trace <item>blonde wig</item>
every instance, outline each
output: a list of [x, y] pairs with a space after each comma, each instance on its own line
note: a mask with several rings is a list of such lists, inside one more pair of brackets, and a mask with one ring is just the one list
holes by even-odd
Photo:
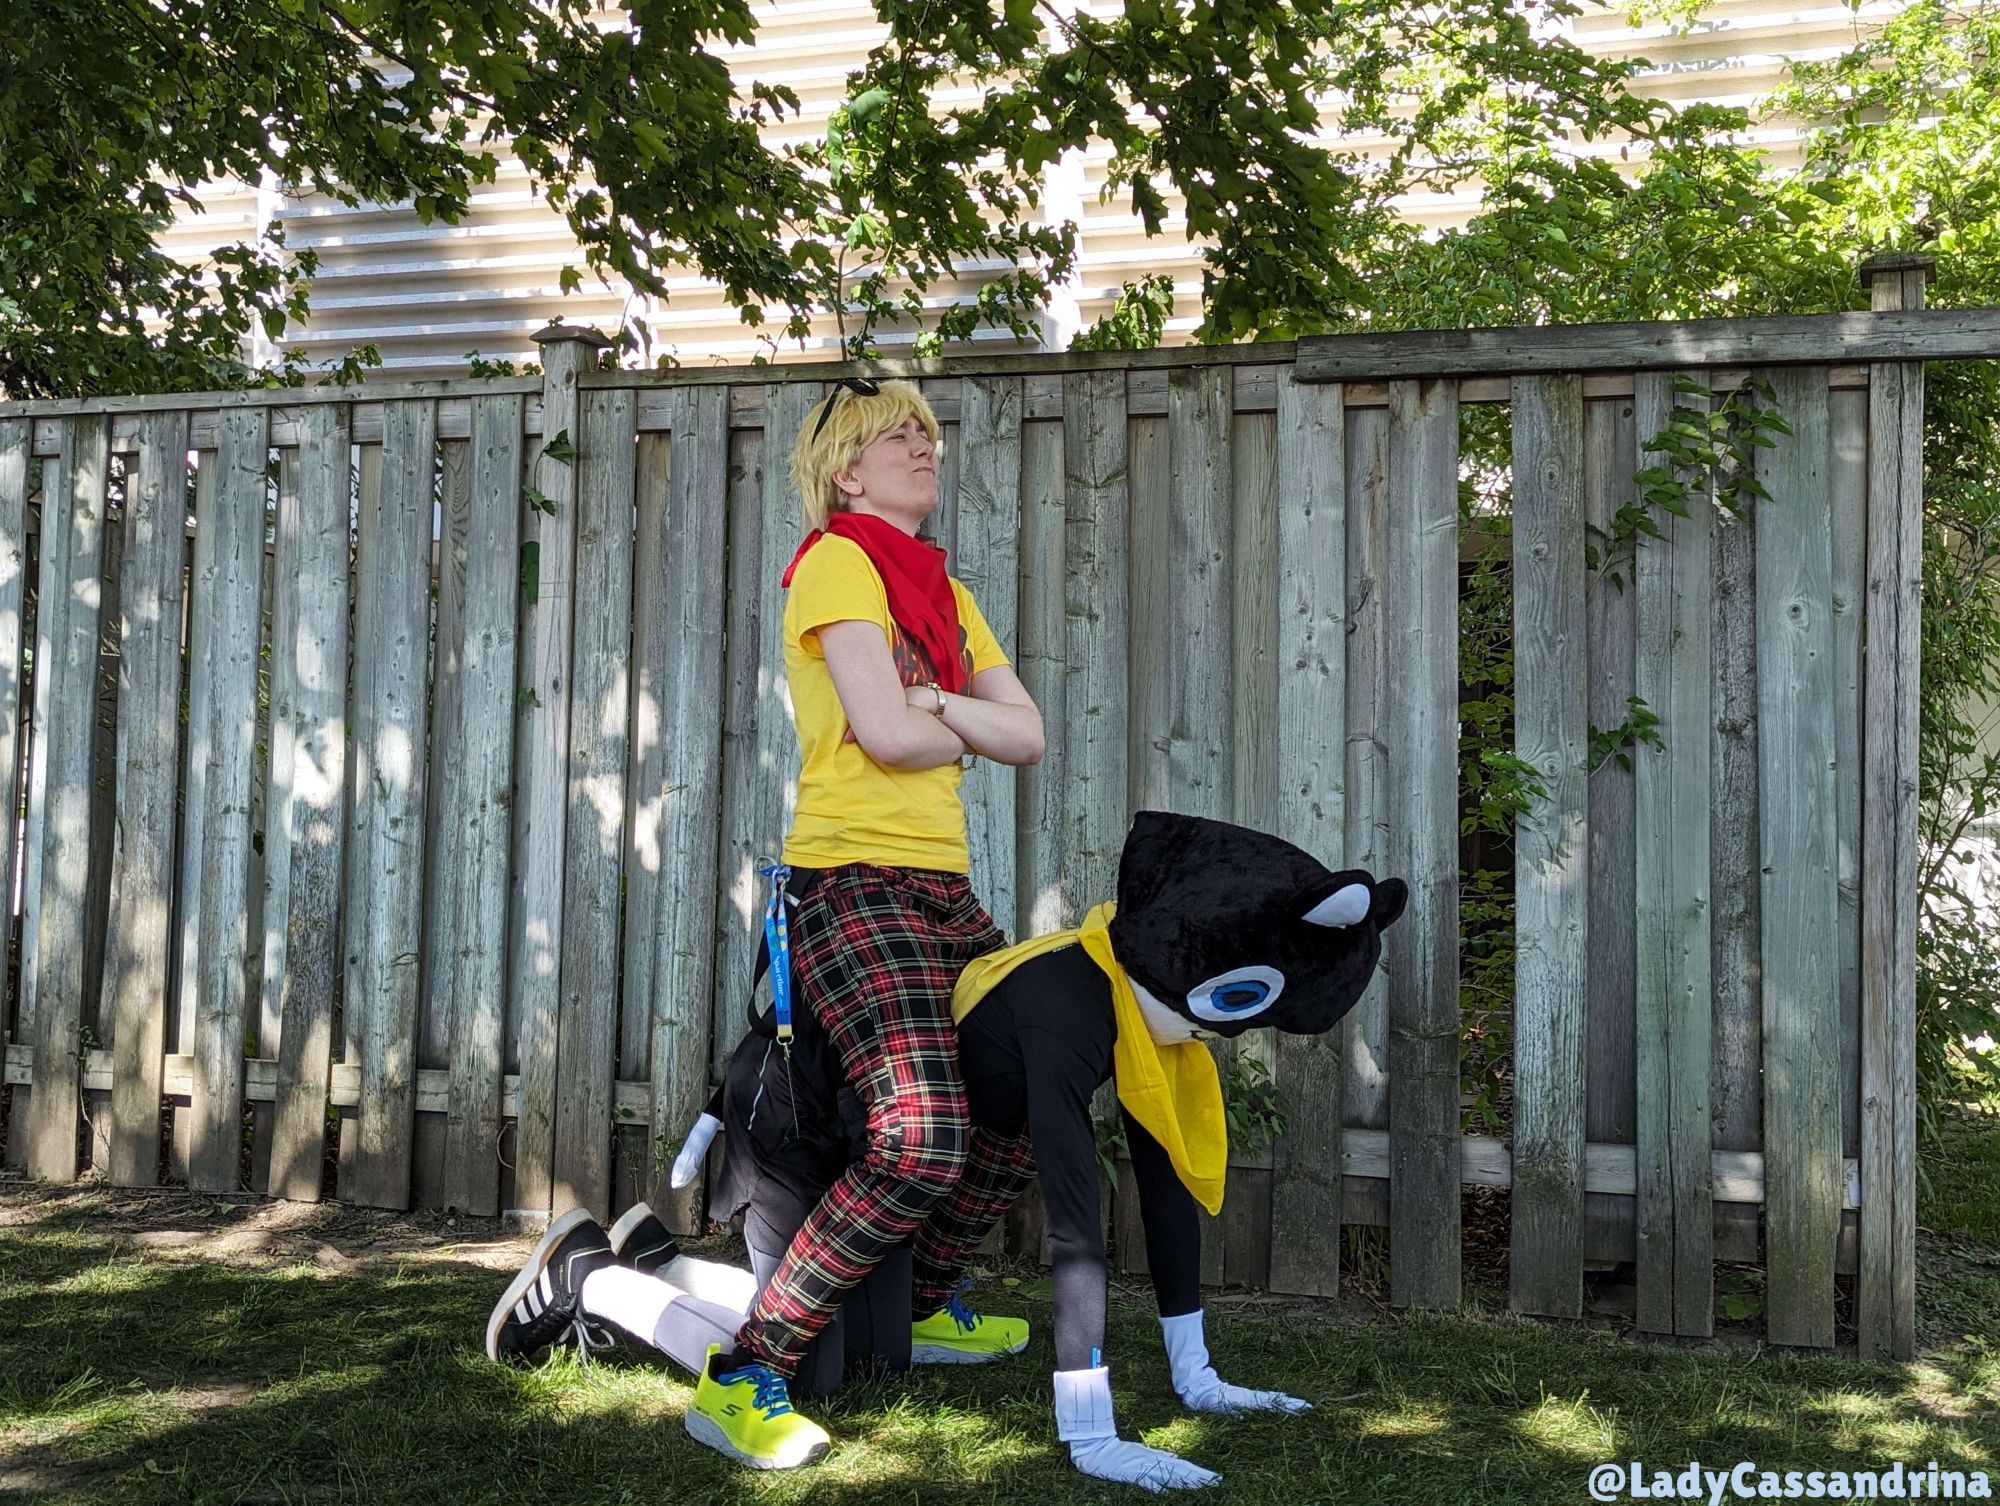
[[[845, 497], [833, 481], [835, 474], [853, 465], [866, 445], [915, 416], [941, 457], [940, 428], [934, 412], [913, 383], [901, 380], [881, 381], [877, 394], [867, 396], [839, 386], [808, 412], [791, 457], [792, 478], [800, 498], [804, 523], [808, 529], [824, 529], [830, 513], [845, 508]], [[828, 403], [833, 407], [824, 427], [814, 434]]]

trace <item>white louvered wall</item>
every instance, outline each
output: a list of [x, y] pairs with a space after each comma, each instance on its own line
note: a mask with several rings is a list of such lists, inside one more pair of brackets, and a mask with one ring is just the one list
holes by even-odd
[[[190, 260], [271, 220], [283, 223], [290, 246], [313, 249], [320, 259], [310, 325], [285, 337], [318, 365], [372, 342], [382, 355], [385, 377], [462, 374], [469, 351], [491, 358], [532, 359], [531, 333], [555, 317], [612, 330], [631, 312], [642, 316], [660, 352], [689, 365], [745, 361], [757, 355], [824, 359], [838, 344], [833, 318], [818, 320], [812, 344], [771, 349], [699, 276], [676, 279], [666, 304], [631, 303], [624, 288], [607, 288], [586, 271], [583, 289], [566, 297], [559, 290], [560, 269], [579, 258], [562, 220], [539, 202], [519, 167], [503, 158], [495, 183], [480, 187], [462, 224], [425, 226], [407, 209], [286, 198], [271, 188], [223, 187], [204, 192], [205, 213], [181, 218], [165, 243]], [[1776, 0], [1719, 0], [1691, 30], [1629, 25], [1620, 5], [1595, 9], [1568, 24], [1569, 34], [1594, 54], [1651, 58], [1643, 92], [1668, 99], [1751, 106], [1779, 83], [1788, 60], [1834, 57], [1899, 9], [1897, 0], [1800, 4]], [[1048, 213], [1078, 218], [1081, 231], [1080, 274], [1042, 323], [1044, 340], [1055, 346], [1108, 311], [1122, 283], [1165, 271], [1175, 278], [1176, 312], [1168, 338], [1179, 343], [1199, 321], [1200, 262], [1177, 217], [1149, 242], [1124, 197], [1100, 204], [1108, 151], [1097, 148], [1049, 185]], [[718, 49], [744, 91], [753, 80], [792, 87], [804, 109], [766, 134], [772, 146], [823, 136], [827, 115], [847, 94], [847, 78], [884, 34], [869, 5], [848, 0], [764, 0], [754, 47]], [[1404, 213], [1427, 227], [1463, 223], [1477, 206], [1469, 195], [1430, 195], [1405, 202]], [[1759, 134], [1781, 167], [1797, 162], [1797, 131], [1777, 122]], [[967, 268], [958, 288], [933, 289], [933, 302], [964, 295], [977, 285], [978, 268]], [[268, 362], [276, 352], [262, 342], [249, 355]], [[892, 350], [900, 338], [891, 331], [880, 342]]]

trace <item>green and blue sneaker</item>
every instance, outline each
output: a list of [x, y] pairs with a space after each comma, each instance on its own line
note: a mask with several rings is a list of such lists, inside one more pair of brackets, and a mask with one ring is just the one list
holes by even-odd
[[692, 1438], [741, 1463], [756, 1469], [787, 1469], [807, 1465], [821, 1458], [830, 1448], [831, 1438], [822, 1428], [792, 1411], [785, 1378], [766, 1364], [752, 1361], [724, 1371], [719, 1345], [710, 1345], [692, 1404], [685, 1417], [685, 1429]]
[[944, 1309], [912, 1325], [912, 1362], [917, 1363], [970, 1364], [988, 1363], [1022, 1351], [1027, 1345], [1031, 1325], [1025, 1319], [987, 1316], [973, 1311], [956, 1292]]

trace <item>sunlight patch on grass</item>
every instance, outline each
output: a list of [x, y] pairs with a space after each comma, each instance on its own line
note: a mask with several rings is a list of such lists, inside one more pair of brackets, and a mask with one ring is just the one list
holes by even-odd
[[1955, 1378], [1933, 1364], [1920, 1361], [1908, 1367], [1909, 1380], [1904, 1393], [1926, 1414], [1939, 1419], [1959, 1420], [1987, 1410], [1981, 1403], [1989, 1399], [1977, 1393], [2000, 1385], [2000, 1353], [1967, 1367], [1970, 1373]]
[[91, 1371], [85, 1370], [68, 1378], [46, 1395], [36, 1396], [19, 1373], [10, 1368], [0, 1374], [0, 1425], [32, 1417], [56, 1414], [74, 1408], [104, 1389], [104, 1383]]
[[28, 1447], [60, 1456], [86, 1458], [127, 1446], [134, 1439], [150, 1436], [178, 1421], [185, 1414], [168, 1398], [143, 1390], [112, 1392], [91, 1377], [78, 1377], [80, 1384], [66, 1387], [32, 1411], [0, 1421], [0, 1457]]
[[1868, 1455], [1889, 1458], [1937, 1457], [1979, 1463], [1987, 1457], [1987, 1451], [1959, 1426], [1922, 1416], [1898, 1416], [1863, 1429], [1861, 1446]]
[[1144, 1430], [1140, 1435], [1141, 1440], [1150, 1446], [1186, 1456], [1202, 1449], [1212, 1442], [1211, 1419], [1205, 1415], [1188, 1412], [1179, 1415], [1165, 1424]]
[[155, 1279], [152, 1272], [142, 1263], [116, 1263], [107, 1261], [89, 1266], [67, 1277], [43, 1286], [42, 1290], [55, 1296], [110, 1296], [137, 1293], [152, 1285]]
[[1377, 1408], [1360, 1419], [1357, 1430], [1364, 1437], [1386, 1439], [1420, 1439], [1434, 1437], [1444, 1433], [1449, 1425], [1445, 1410], [1413, 1399], [1404, 1398], [1396, 1402], [1393, 1412]]
[[1600, 1409], [1589, 1404], [1587, 1390], [1575, 1399], [1544, 1394], [1539, 1404], [1516, 1420], [1515, 1429], [1520, 1437], [1546, 1451], [1584, 1464], [1611, 1458], [1623, 1448], [1622, 1429]]

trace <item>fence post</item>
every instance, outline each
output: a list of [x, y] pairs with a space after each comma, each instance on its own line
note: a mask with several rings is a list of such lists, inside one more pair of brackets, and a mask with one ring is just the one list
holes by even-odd
[[555, 324], [535, 333], [544, 369], [541, 430], [543, 442], [525, 451], [532, 484], [554, 511], [526, 505], [521, 526], [522, 573], [517, 662], [521, 688], [517, 697], [512, 847], [513, 888], [508, 936], [508, 991], [518, 1023], [519, 1093], [512, 1205], [503, 1216], [513, 1226], [536, 1226], [548, 1220], [552, 1203], [569, 743], [569, 710], [577, 467], [544, 457], [542, 447], [559, 432], [579, 433], [578, 375], [609, 342], [593, 329]]
[[[1919, 899], [1916, 875], [1918, 775], [1917, 752], [1922, 545], [1923, 365], [1880, 361], [1870, 366], [1867, 580], [1863, 699], [1862, 926], [1859, 1349], [1863, 1359], [1909, 1359], [1914, 1353], [1916, 1067], [1915, 952]], [[1919, 254], [1871, 258], [1860, 270], [1877, 312], [1921, 309], [1933, 259]]]

